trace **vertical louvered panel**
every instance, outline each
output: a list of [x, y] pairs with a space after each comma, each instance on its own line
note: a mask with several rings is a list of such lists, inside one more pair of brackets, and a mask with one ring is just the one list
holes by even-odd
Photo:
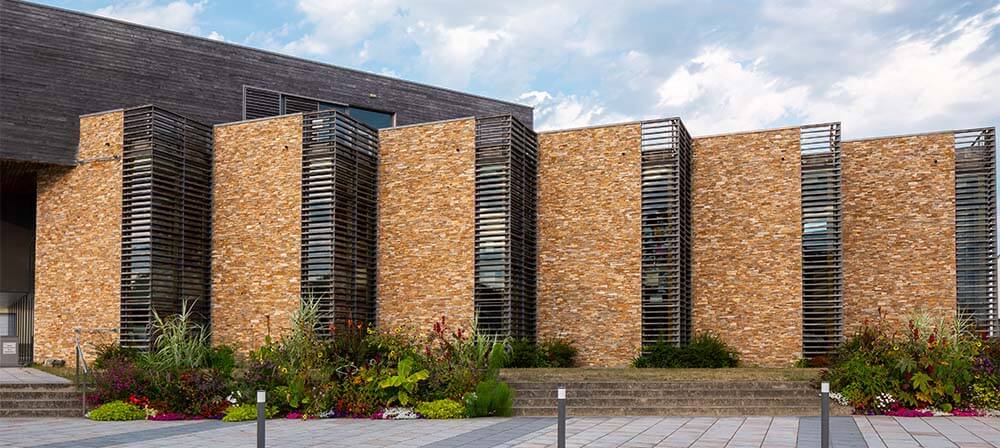
[[995, 160], [996, 142], [995, 127], [962, 131], [954, 133], [956, 157], [955, 175], [956, 181], [956, 245], [957, 305], [959, 317], [969, 321], [979, 332], [991, 336], [998, 336], [998, 300], [996, 292], [996, 178]]
[[474, 299], [479, 329], [490, 334], [534, 339], [536, 330], [537, 274], [537, 170], [538, 148], [536, 133], [508, 115], [478, 118], [476, 124], [475, 199], [475, 284]]
[[340, 112], [329, 110], [303, 114], [301, 287], [303, 299], [319, 301], [321, 311], [321, 325], [326, 329], [332, 324], [342, 325], [348, 320], [373, 322], [376, 314], [375, 281], [376, 257], [378, 137], [377, 132]]
[[802, 259], [803, 355], [808, 358], [826, 355], [832, 352], [843, 339], [843, 270], [840, 123], [830, 123], [800, 127], [802, 234]]
[[642, 344], [648, 346], [660, 340], [677, 345], [689, 343], [691, 334], [691, 138], [679, 118], [649, 121], [641, 123], [641, 152], [642, 286]]
[[244, 96], [243, 119], [248, 120], [281, 115], [281, 97], [280, 93], [262, 89], [244, 86]]
[[121, 308], [121, 343], [126, 346], [145, 348], [152, 342], [149, 325], [155, 312], [162, 316], [179, 312], [183, 300], [193, 303], [196, 318], [207, 325], [210, 315], [211, 147], [211, 128], [155, 107], [147, 106], [126, 110], [124, 117]]

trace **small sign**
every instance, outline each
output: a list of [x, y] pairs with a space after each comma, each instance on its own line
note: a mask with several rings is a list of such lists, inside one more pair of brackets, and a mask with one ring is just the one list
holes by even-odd
[[4, 342], [2, 345], [2, 355], [17, 355], [17, 342]]

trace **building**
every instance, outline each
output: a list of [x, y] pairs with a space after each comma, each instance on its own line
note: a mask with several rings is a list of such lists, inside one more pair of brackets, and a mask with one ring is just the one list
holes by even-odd
[[[444, 315], [450, 322], [512, 337], [573, 339], [585, 365], [622, 366], [656, 340], [685, 344], [696, 332], [712, 331], [739, 349], [748, 365], [780, 366], [826, 354], [867, 319], [905, 319], [915, 310], [934, 310], [967, 319], [982, 333], [1000, 331], [996, 285], [996, 138], [994, 127], [842, 141], [840, 122], [708, 136], [687, 129], [680, 117], [544, 132], [532, 130], [530, 108], [11, 0], [2, 0], [3, 111], [11, 104], [22, 110], [2, 119], [14, 137], [0, 140], [3, 175], [3, 289], [20, 284], [0, 311], [12, 317], [24, 350], [36, 360], [74, 357], [74, 330], [116, 329], [123, 344], [147, 347], [152, 315], [178, 312], [184, 298], [193, 298], [196, 315], [212, 328], [214, 341], [249, 349], [282, 332], [302, 300], [317, 300], [330, 326], [360, 320], [421, 333]], [[206, 49], [232, 59], [227, 68], [254, 64], [249, 74], [225, 73], [229, 86], [195, 81], [212, 75], [177, 61], [162, 63], [186, 71], [170, 76], [135, 72], [126, 84], [158, 79], [163, 88], [119, 89], [119, 95], [41, 114], [18, 67], [47, 58], [31, 58], [17, 40], [25, 20], [50, 29], [53, 15], [87, 29], [105, 29], [163, 44], [163, 60]], [[33, 137], [27, 130], [54, 113], [69, 124]], [[66, 45], [102, 46], [102, 38], [77, 31]], [[83, 85], [65, 91], [59, 102], [92, 94]], [[119, 38], [119, 55], [127, 55], [133, 38]], [[37, 139], [41, 153], [23, 149]], [[82, 53], [69, 49], [57, 61]]]

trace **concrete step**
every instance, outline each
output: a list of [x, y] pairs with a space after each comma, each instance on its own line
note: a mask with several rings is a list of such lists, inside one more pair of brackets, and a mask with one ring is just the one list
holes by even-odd
[[[728, 398], [700, 398], [678, 399], [643, 398], [568, 398], [567, 407], [635, 407], [639, 408], [652, 407], [666, 408], [696, 406], [715, 407], [719, 406], [744, 407], [765, 406], [770, 407], [795, 406], [814, 406], [818, 408], [821, 400], [805, 400], [794, 398], [753, 398], [732, 397]], [[521, 398], [515, 398], [514, 403], [515, 407], [557, 407], [556, 399], [540, 398], [529, 399]]]
[[753, 390], [816, 390], [807, 382], [794, 382], [776, 381], [772, 382], [760, 381], [740, 382], [718, 381], [641, 381], [619, 382], [572, 381], [563, 383], [555, 382], [533, 382], [515, 381], [507, 383], [515, 390], [555, 390], [561, 383], [569, 390], [603, 389], [626, 390], [659, 390], [682, 391], [730, 391]]
[[83, 413], [79, 407], [71, 409], [69, 408], [47, 409], [0, 409], [0, 418], [23, 418], [46, 417], [82, 417]]
[[0, 401], [5, 400], [34, 399], [51, 398], [76, 397], [80, 397], [81, 392], [75, 389], [31, 389], [27, 388], [9, 389], [4, 389], [0, 388]]
[[65, 408], [76, 409], [81, 409], [82, 403], [80, 397], [66, 399], [40, 399], [18, 400], [4, 400], [0, 399], [0, 409], [4, 410], [25, 409], [61, 409]]
[[[585, 416], [817, 416], [821, 413], [818, 404], [814, 406], [781, 406], [777, 407], [759, 406], [687, 406], [666, 408], [662, 407], [581, 407], [566, 408], [568, 417]], [[555, 407], [515, 407], [514, 416], [554, 416], [558, 414]], [[831, 415], [850, 415], [850, 410], [840, 407], [831, 409]]]
[[82, 395], [75, 385], [67, 384], [2, 384], [0, 388], [0, 417], [79, 417], [83, 415], [82, 408]]
[[[584, 398], [622, 397], [684, 399], [685, 398], [720, 397], [724, 398], [733, 396], [735, 391], [714, 389], [702, 390], [665, 390], [651, 389], [647, 390], [635, 389], [571, 389], [566, 392], [569, 397]], [[768, 389], [750, 389], [738, 391], [738, 395], [742, 397], [777, 398], [792, 397], [806, 399], [819, 397], [818, 391], [813, 389], [790, 389], [786, 390]], [[515, 389], [518, 398], [556, 398], [556, 389]]]

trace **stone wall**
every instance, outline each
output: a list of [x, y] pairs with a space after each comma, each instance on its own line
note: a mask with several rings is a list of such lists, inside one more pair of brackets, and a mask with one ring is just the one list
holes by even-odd
[[695, 332], [712, 331], [740, 350], [744, 364], [770, 366], [789, 365], [799, 359], [802, 351], [801, 188], [798, 128], [695, 138], [693, 151], [693, 313]]
[[291, 316], [298, 309], [300, 289], [301, 177], [302, 132], [302, 115], [291, 115], [281, 117], [215, 126], [213, 207], [212, 318], [214, 341], [249, 349], [259, 346], [267, 335], [277, 337], [290, 328]]
[[641, 185], [640, 124], [628, 124], [539, 134], [539, 201], [538, 338], [568, 338], [580, 349], [578, 361], [585, 366], [626, 366], [641, 350]]
[[[38, 363], [50, 358], [63, 359], [71, 366], [75, 357], [74, 329], [118, 328], [120, 311], [122, 179], [123, 111], [116, 111], [81, 117], [78, 159], [85, 161], [75, 168], [52, 168], [43, 170], [38, 174], [36, 243], [34, 357]], [[94, 344], [112, 341], [111, 334], [88, 334], [83, 337], [87, 357], [92, 358]]]
[[385, 328], [403, 327], [412, 333], [424, 334], [440, 316], [447, 316], [449, 325], [469, 326], [474, 314], [474, 268], [475, 120], [469, 118], [380, 131], [378, 293], [378, 324]]
[[879, 309], [893, 319], [905, 320], [916, 310], [940, 311], [952, 316], [956, 311], [955, 166], [954, 138], [951, 133], [851, 141], [842, 143], [842, 169], [844, 212], [844, 270], [845, 334], [849, 335], [866, 320], [878, 319]]

